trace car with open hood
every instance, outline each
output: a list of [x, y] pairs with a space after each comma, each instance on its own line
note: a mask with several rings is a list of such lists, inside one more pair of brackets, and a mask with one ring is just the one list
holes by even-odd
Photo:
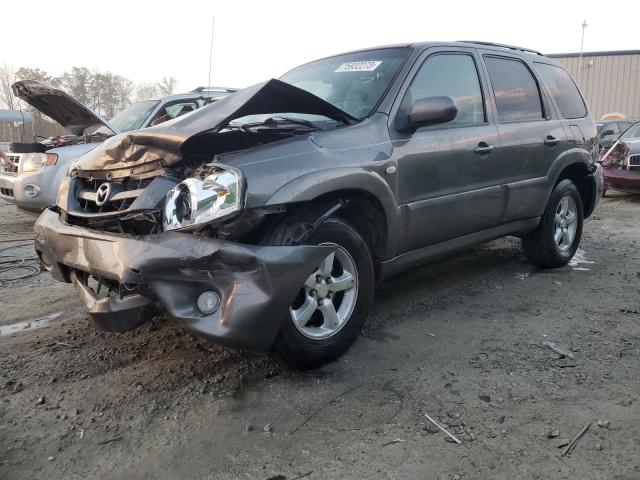
[[226, 345], [282, 353], [289, 362], [309, 368], [337, 357], [355, 341], [369, 313], [377, 283], [411, 265], [506, 235], [521, 236], [526, 254], [540, 268], [566, 265], [579, 247], [584, 218], [592, 213], [602, 192], [602, 171], [597, 162], [596, 127], [573, 80], [558, 63], [537, 52], [510, 46], [477, 42], [431, 43], [372, 48], [325, 58], [297, 67], [280, 78], [258, 83], [206, 107], [160, 125], [115, 135], [74, 161], [60, 189], [56, 206], [44, 211], [35, 225], [35, 246], [43, 266], [58, 280], [74, 283], [92, 320], [102, 328], [118, 331], [136, 328], [160, 307], [195, 332]]
[[70, 133], [31, 142], [13, 142], [0, 163], [0, 197], [26, 210], [40, 211], [47, 207], [55, 204], [57, 192], [72, 160], [94, 148], [105, 139], [122, 132], [155, 125], [197, 109], [232, 93], [236, 89], [218, 88], [199, 88], [189, 93], [139, 101], [126, 108], [109, 121], [102, 118], [87, 107], [74, 99], [61, 89], [47, 82], [32, 80], [24, 80], [11, 85], [15, 96], [24, 101], [65, 128]]
[[640, 121], [628, 127], [610, 149], [606, 153], [601, 160], [604, 171], [604, 178], [605, 192], [610, 189], [628, 193], [640, 194]]

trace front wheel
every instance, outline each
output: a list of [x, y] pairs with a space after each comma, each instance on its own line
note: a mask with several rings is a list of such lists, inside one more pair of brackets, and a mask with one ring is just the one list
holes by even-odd
[[582, 199], [576, 186], [570, 179], [565, 179], [557, 184], [550, 197], [539, 226], [532, 232], [523, 238], [523, 247], [526, 254], [533, 263], [542, 268], [554, 268], [566, 265], [574, 255], [579, 245], [582, 233], [583, 223], [583, 210]]
[[[372, 304], [375, 286], [373, 262], [368, 246], [359, 233], [351, 225], [339, 218], [329, 218], [319, 225], [306, 244], [335, 246], [335, 250], [319, 264], [300, 287], [298, 294], [291, 304], [276, 343], [276, 350], [282, 353], [287, 362], [301, 368], [312, 368], [333, 360], [346, 351], [357, 338], [363, 327]], [[288, 235], [288, 231], [294, 224], [286, 223], [273, 230], [266, 243], [277, 244]]]

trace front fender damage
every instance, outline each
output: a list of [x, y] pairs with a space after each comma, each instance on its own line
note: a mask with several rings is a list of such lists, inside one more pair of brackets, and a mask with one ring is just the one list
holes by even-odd
[[[89, 308], [101, 314], [108, 313], [115, 322], [118, 315], [130, 315], [132, 310], [122, 309], [128, 303], [139, 309], [158, 301], [173, 316], [194, 332], [213, 338], [218, 343], [255, 350], [268, 350], [274, 342], [283, 320], [287, 318], [288, 309], [304, 281], [334, 248], [330, 246], [270, 246], [248, 245], [186, 233], [169, 232], [139, 237], [97, 232], [64, 224], [53, 210], [46, 210], [35, 225], [35, 247], [44, 265], [56, 278], [68, 280], [90, 275], [126, 286], [123, 297], [138, 296], [138, 301], [122, 302], [103, 302], [88, 295], [81, 285], [81, 296]], [[203, 291], [214, 290], [220, 297], [220, 307], [210, 315], [202, 314], [197, 306], [197, 298]], [[110, 304], [118, 306], [110, 310]]]

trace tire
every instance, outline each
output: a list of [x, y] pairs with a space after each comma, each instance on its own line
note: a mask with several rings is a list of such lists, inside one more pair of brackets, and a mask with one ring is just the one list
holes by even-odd
[[[574, 255], [579, 245], [582, 233], [584, 216], [581, 196], [575, 184], [569, 178], [559, 182], [552, 192], [539, 226], [534, 231], [523, 237], [523, 248], [528, 258], [537, 266], [543, 268], [556, 268], [566, 265]], [[571, 223], [571, 210], [575, 215], [574, 221]], [[567, 206], [567, 213], [563, 213], [563, 206]], [[560, 240], [556, 237], [560, 228]]]
[[[373, 302], [375, 283], [373, 262], [369, 247], [355, 228], [341, 218], [329, 218], [319, 225], [305, 244], [333, 244], [337, 246], [331, 265], [328, 269], [321, 264], [301, 287], [300, 292], [292, 304], [284, 320], [275, 345], [275, 350], [283, 356], [286, 362], [296, 367], [305, 369], [319, 366], [335, 359], [345, 352], [356, 340], [364, 325]], [[276, 226], [261, 243], [272, 245], [286, 245], [293, 231], [298, 228], [301, 219], [291, 219]], [[324, 308], [328, 299], [332, 303], [337, 316], [329, 315], [334, 321], [342, 313], [343, 322], [339, 321], [328, 327]], [[352, 266], [356, 266], [352, 276], [353, 286], [345, 290], [326, 293], [326, 288], [344, 288], [344, 279], [348, 279], [349, 270], [353, 270]], [[330, 271], [331, 281], [318, 284], [318, 278], [330, 278], [324, 276], [326, 271]], [[307, 308], [315, 310], [309, 320], [305, 320]], [[339, 324], [332, 332], [321, 332], [324, 327], [328, 330]], [[298, 327], [294, 321], [294, 316], [302, 319]], [[306, 284], [314, 282], [318, 291]], [[322, 309], [313, 303], [322, 304]], [[318, 276], [314, 275], [320, 272], [325, 272]]]

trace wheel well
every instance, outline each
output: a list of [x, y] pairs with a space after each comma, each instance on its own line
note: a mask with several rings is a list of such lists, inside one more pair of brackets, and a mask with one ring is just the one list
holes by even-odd
[[294, 211], [306, 217], [311, 221], [323, 214], [330, 208], [342, 200], [345, 205], [333, 214], [340, 217], [352, 225], [361, 235], [371, 250], [371, 254], [375, 260], [384, 258], [387, 241], [387, 221], [383, 207], [380, 201], [368, 192], [357, 190], [341, 190], [322, 195], [310, 201], [295, 205], [287, 206], [287, 213]]
[[568, 179], [572, 180], [577, 187], [583, 203], [585, 217], [588, 217], [591, 213], [591, 207], [594, 193], [593, 188], [589, 179], [589, 171], [587, 167], [584, 163], [574, 163], [564, 168], [560, 174], [554, 186], [563, 180]]

